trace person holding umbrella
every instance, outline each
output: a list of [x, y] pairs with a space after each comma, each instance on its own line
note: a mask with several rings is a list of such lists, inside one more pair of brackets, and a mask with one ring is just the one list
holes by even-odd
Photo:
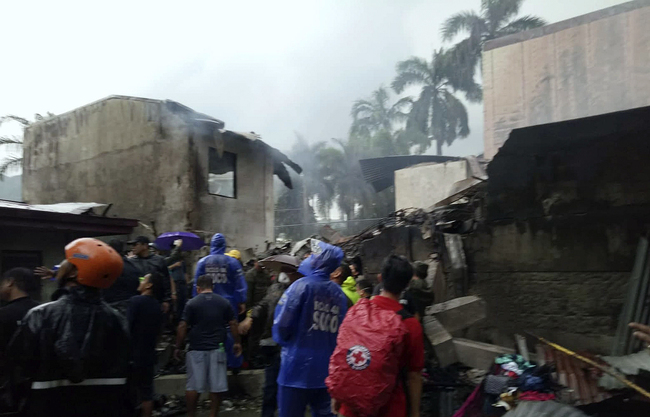
[[198, 250], [205, 246], [204, 240], [192, 232], [166, 232], [157, 237], [152, 246], [159, 254], [164, 251], [172, 250], [170, 256], [165, 258], [173, 283], [172, 298], [175, 302], [176, 308], [176, 322], [180, 321], [184, 308], [189, 297], [188, 286], [186, 276], [187, 271], [185, 262], [183, 259], [181, 250], [186, 251]]
[[290, 285], [302, 276], [297, 270], [300, 263], [298, 258], [287, 255], [276, 255], [257, 262], [267, 268], [279, 272], [277, 281], [269, 287], [264, 298], [250, 310], [249, 316], [239, 324], [239, 331], [241, 335], [246, 335], [254, 323], [264, 323], [264, 327], [259, 344], [261, 353], [264, 358], [265, 366], [265, 378], [262, 409], [262, 417], [273, 417], [277, 408], [277, 394], [278, 390], [277, 379], [280, 368], [280, 346], [273, 340], [272, 332], [274, 312], [279, 300]]

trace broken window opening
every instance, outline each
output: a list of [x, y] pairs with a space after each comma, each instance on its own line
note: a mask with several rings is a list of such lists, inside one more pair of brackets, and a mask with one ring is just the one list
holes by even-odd
[[236, 193], [236, 165], [237, 155], [230, 152], [225, 152], [220, 156], [215, 148], [209, 148], [209, 167], [208, 190], [210, 194], [216, 195], [229, 198], [237, 198]]

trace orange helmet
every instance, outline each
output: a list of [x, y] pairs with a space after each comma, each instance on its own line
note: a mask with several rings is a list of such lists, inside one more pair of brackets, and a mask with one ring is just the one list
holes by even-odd
[[121, 256], [107, 244], [99, 240], [91, 238], [82, 238], [69, 243], [65, 248], [65, 252], [66, 260], [74, 265], [78, 269], [77, 282], [82, 285], [99, 288], [109, 288], [121, 274], [123, 269], [123, 261]]

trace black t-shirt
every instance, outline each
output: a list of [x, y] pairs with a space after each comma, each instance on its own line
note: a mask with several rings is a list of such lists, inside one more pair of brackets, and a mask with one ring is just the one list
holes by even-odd
[[5, 352], [8, 344], [23, 318], [30, 309], [38, 305], [38, 303], [29, 297], [21, 297], [10, 302], [5, 306], [0, 309], [0, 352]]
[[189, 335], [190, 350], [204, 351], [218, 349], [220, 344], [225, 342], [228, 323], [235, 318], [230, 302], [218, 294], [212, 293], [202, 293], [190, 300], [185, 307], [182, 320], [185, 321], [190, 328]]
[[145, 295], [140, 295], [131, 298], [129, 304], [127, 315], [131, 337], [132, 351], [132, 357], [135, 367], [141, 367], [150, 366], [154, 364], [156, 360], [156, 354], [155, 349], [158, 336], [161, 330], [163, 317], [160, 304], [154, 297]]
[[124, 265], [122, 273], [111, 287], [102, 291], [103, 298], [108, 304], [130, 299], [132, 297], [138, 295], [138, 288], [140, 283], [139, 278], [141, 276], [139, 270], [133, 262], [129, 258], [123, 257]]

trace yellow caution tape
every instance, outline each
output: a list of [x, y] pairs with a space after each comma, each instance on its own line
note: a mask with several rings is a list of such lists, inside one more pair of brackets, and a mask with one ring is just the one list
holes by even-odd
[[650, 393], [627, 379], [617, 371], [610, 367], [606, 367], [588, 358], [582, 356], [574, 352], [555, 343], [549, 341], [541, 337], [531, 334], [534, 337], [543, 343], [561, 352], [566, 354], [595, 367], [612, 376], [625, 385], [641, 394], [650, 400]]

